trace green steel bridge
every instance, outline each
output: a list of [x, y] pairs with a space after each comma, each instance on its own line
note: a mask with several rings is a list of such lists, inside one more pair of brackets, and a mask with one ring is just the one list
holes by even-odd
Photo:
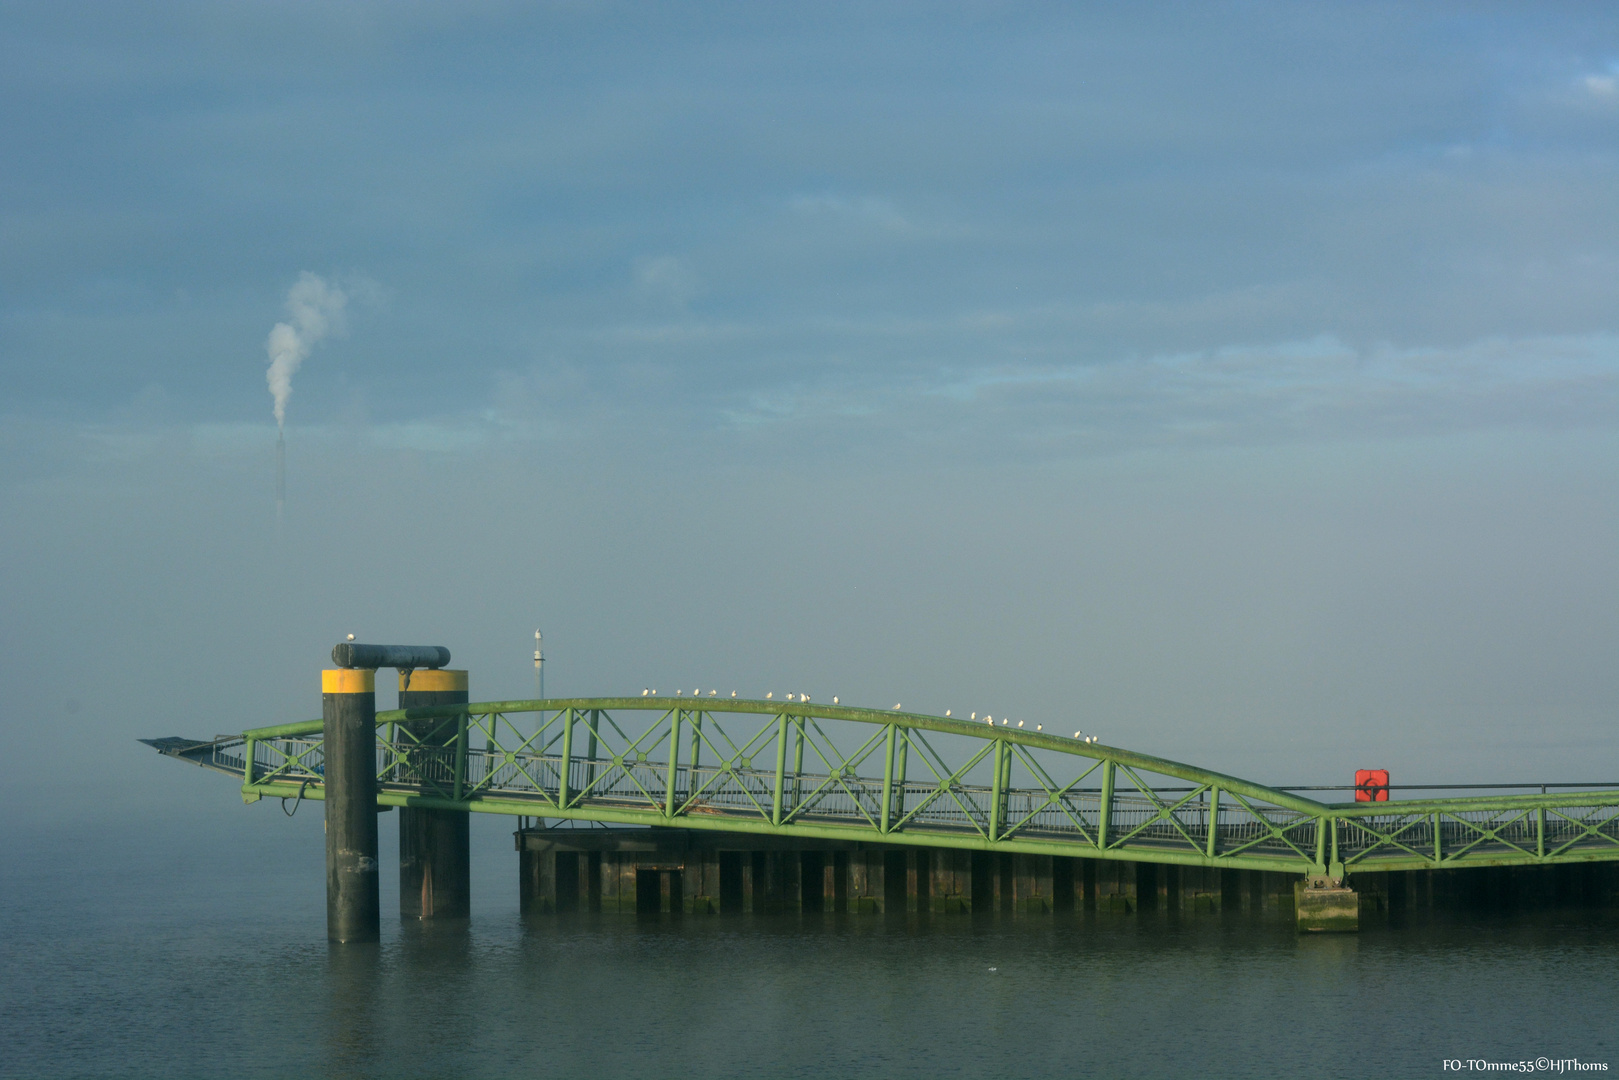
[[[628, 825], [667, 826], [754, 834], [1340, 876], [1356, 872], [1619, 861], [1619, 790], [1329, 804], [1228, 775], [1089, 741], [982, 721], [793, 701], [644, 697], [510, 701], [377, 712], [376, 766], [379, 804]], [[324, 799], [323, 723], [315, 720], [254, 730], [205, 742], [174, 738], [147, 741], [161, 752], [240, 777], [243, 798]]]

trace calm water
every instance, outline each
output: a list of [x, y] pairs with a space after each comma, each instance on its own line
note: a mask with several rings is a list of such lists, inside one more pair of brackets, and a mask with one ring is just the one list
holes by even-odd
[[153, 1077], [864, 1076], [1443, 1076], [1442, 1058], [1576, 1057], [1619, 1067], [1619, 917], [1590, 912], [1428, 919], [1332, 938], [1298, 938], [1288, 926], [1245, 917], [899, 918], [847, 917], [549, 917], [524, 923], [515, 910], [516, 864], [506, 832], [483, 829], [478, 838], [478, 913], [469, 925], [421, 934], [388, 923], [382, 946], [331, 951], [323, 940], [318, 817], [230, 834], [197, 823], [146, 830], [112, 826], [73, 838], [36, 836], [5, 847], [4, 936], [0, 949], [0, 1075]]

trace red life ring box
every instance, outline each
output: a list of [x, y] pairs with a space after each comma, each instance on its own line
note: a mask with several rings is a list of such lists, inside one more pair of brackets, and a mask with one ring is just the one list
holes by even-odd
[[1389, 787], [1389, 770], [1363, 770], [1356, 771], [1355, 784], [1355, 802], [1388, 801]]

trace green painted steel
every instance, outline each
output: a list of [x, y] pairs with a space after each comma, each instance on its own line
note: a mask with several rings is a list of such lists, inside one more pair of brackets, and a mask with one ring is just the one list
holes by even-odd
[[[1302, 873], [1332, 873], [1619, 860], [1619, 791], [1334, 804], [1173, 761], [1060, 736], [943, 717], [797, 702], [643, 697], [499, 702], [378, 713], [378, 803], [632, 825], [660, 825], [765, 835], [1056, 855]], [[324, 798], [321, 721], [256, 729], [172, 753], [242, 777], [244, 798]], [[448, 747], [414, 741], [409, 720], [455, 719], [458, 735]], [[574, 757], [575, 727], [588, 729], [589, 758]], [[692, 739], [689, 763], [681, 763], [683, 738]]]

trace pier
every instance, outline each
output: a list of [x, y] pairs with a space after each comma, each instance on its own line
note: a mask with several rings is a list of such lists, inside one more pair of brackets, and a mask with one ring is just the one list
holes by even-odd
[[[675, 911], [690, 913], [793, 911], [1002, 913], [1270, 910], [1289, 912], [1301, 931], [1354, 930], [1364, 914], [1482, 897], [1610, 903], [1619, 884], [1619, 790], [1610, 788], [1331, 803], [1213, 771], [1076, 737], [998, 722], [790, 700], [721, 698], [717, 693], [470, 703], [467, 673], [447, 670], [448, 650], [363, 653], [393, 647], [339, 646], [333, 656], [354, 665], [322, 673], [323, 717], [211, 740], [147, 739], [159, 752], [237, 777], [243, 799], [322, 799], [327, 805], [329, 932], [334, 941], [375, 940], [378, 931], [376, 811], [400, 807], [401, 916], [411, 918], [461, 917], [469, 910], [467, 814], [513, 816], [524, 910]], [[376, 711], [373, 669], [398, 665], [403, 709]]]

